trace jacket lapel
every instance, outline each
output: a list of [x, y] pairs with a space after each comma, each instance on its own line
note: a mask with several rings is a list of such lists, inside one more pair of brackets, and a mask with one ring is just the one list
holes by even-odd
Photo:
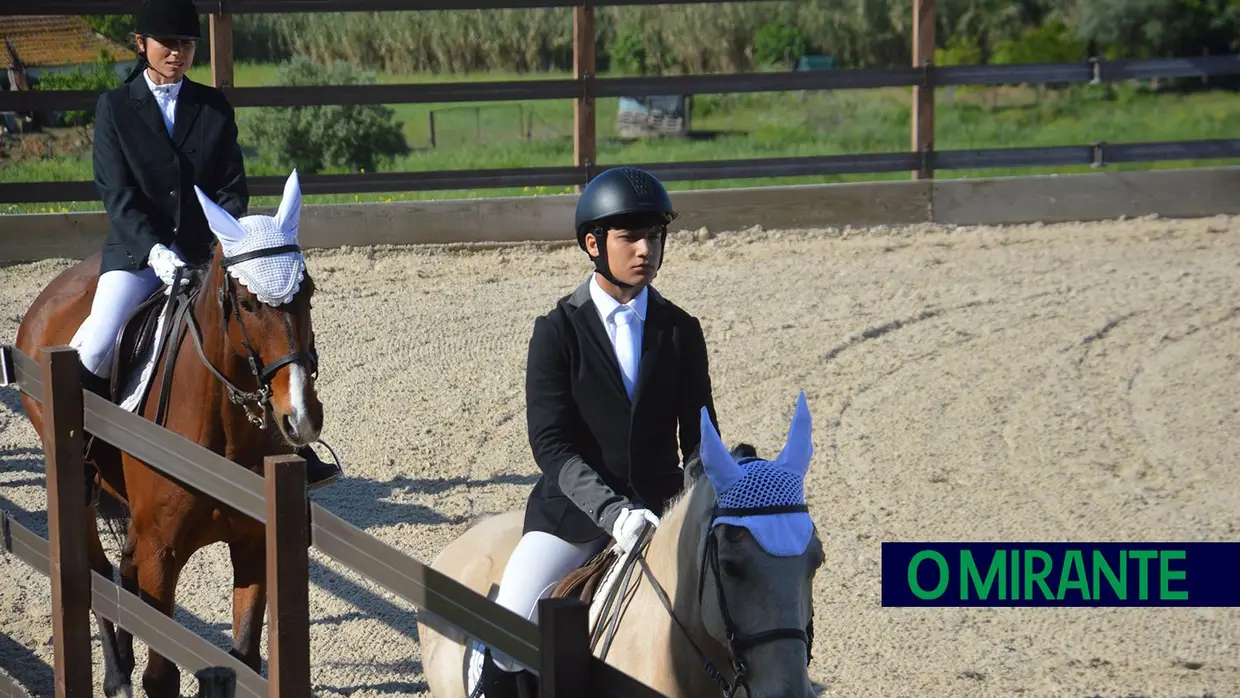
[[609, 337], [590, 294], [588, 281], [577, 288], [570, 297], [569, 303], [578, 310], [572, 316], [572, 321], [579, 331], [586, 335], [596, 354], [595, 359], [604, 363], [604, 371], [609, 377], [611, 386], [623, 400], [628, 401], [627, 392], [624, 387], [619, 365]]
[[196, 84], [184, 77], [178, 95], [172, 137], [173, 142], [179, 147], [182, 145], [201, 109], [197, 96]]
[[665, 315], [666, 310], [664, 306], [666, 302], [652, 287], [647, 287], [647, 311], [643, 331], [641, 353], [632, 407], [636, 408], [651, 381], [651, 377], [659, 361], [667, 326]]
[[129, 84], [129, 92], [132, 105], [140, 118], [153, 132], [166, 141], [169, 136], [157, 103], [153, 95], [147, 86], [144, 78], [140, 76]]

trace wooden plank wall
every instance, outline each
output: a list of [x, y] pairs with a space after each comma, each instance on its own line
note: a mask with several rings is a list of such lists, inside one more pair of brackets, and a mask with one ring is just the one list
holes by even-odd
[[[1101, 173], [967, 180], [928, 180], [727, 189], [672, 192], [681, 215], [672, 230], [738, 231], [758, 224], [766, 229], [893, 225], [931, 222], [963, 225], [1100, 220], [1156, 214], [1168, 217], [1191, 217], [1240, 213], [1240, 167]], [[381, 245], [437, 244], [486, 245], [535, 241], [564, 242], [573, 240], [571, 225], [577, 194], [548, 196], [306, 206], [302, 214], [301, 240], [307, 249]], [[108, 221], [102, 212], [62, 214], [25, 214], [0, 216], [0, 263], [28, 262], [51, 258], [83, 258], [101, 249]]]

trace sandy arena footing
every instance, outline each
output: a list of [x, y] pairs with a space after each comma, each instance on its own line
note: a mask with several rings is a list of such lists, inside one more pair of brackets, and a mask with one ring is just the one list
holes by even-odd
[[[1240, 694], [1240, 609], [885, 609], [880, 606], [880, 542], [891, 540], [1236, 540], [1240, 526], [1240, 357], [1240, 217], [1183, 220], [1144, 219], [1092, 224], [704, 233], [675, 235], [656, 286], [702, 320], [708, 342], [722, 435], [729, 443], [745, 439], [767, 454], [781, 447], [798, 390], [805, 389], [813, 412], [817, 453], [806, 487], [828, 558], [817, 579], [813, 678], [829, 696], [1219, 696]], [[520, 507], [537, 473], [525, 435], [523, 369], [531, 321], [588, 276], [588, 261], [577, 248], [526, 246], [487, 250], [351, 249], [312, 252], [308, 261], [318, 287], [314, 307], [327, 438], [345, 463], [347, 479], [312, 496], [323, 507], [427, 563], [475, 515]], [[311, 551], [312, 685], [320, 696], [426, 695], [411, 606]], [[52, 695], [50, 589], [47, 579], [12, 556], [0, 556], [0, 665], [36, 695]], [[13, 388], [0, 391], [0, 505], [46, 537], [43, 455]], [[231, 576], [225, 547], [217, 544], [188, 561], [178, 589], [177, 619], [223, 648], [231, 644]], [[0, 335], [10, 344], [27, 305], [67, 260], [0, 268]], [[145, 664], [145, 646], [139, 642], [135, 684]], [[194, 679], [183, 673], [183, 692], [194, 695]], [[103, 673], [96, 641], [96, 682]]]

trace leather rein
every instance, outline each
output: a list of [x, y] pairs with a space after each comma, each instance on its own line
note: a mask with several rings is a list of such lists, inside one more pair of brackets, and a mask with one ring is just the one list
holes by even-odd
[[[271, 381], [276, 371], [286, 365], [303, 361], [308, 364], [311, 378], [317, 378], [318, 358], [312, 343], [309, 351], [299, 349], [294, 341], [291, 320], [285, 315], [284, 322], [290, 345], [290, 352], [265, 365], [251, 342], [242, 320], [233, 279], [227, 270], [231, 265], [257, 258], [301, 251], [297, 244], [289, 244], [260, 249], [222, 258], [221, 263], [221, 275], [225, 278], [217, 290], [217, 299], [223, 314], [223, 331], [227, 338], [229, 315], [234, 318], [241, 334], [242, 344], [249, 356], [242, 356], [233, 350], [234, 355], [247, 361], [252, 376], [260, 387], [254, 391], [243, 390], [221, 373], [206, 356], [203, 347], [202, 333], [192, 309], [193, 300], [201, 288], [195, 286], [176, 312], [185, 319], [176, 323], [177, 336], [168, 356], [174, 356], [187, 326], [202, 364], [225, 386], [230, 402], [243, 407], [249, 421], [260, 429], [266, 429], [272, 396]], [[165, 370], [160, 402], [155, 421], [161, 423], [166, 410], [172, 374], [172, 370]], [[183, 274], [188, 273], [182, 266], [175, 273], [169, 300], [164, 312], [167, 316], [180, 294], [185, 292], [180, 282]], [[169, 323], [165, 322], [164, 331], [168, 331]], [[256, 409], [252, 411], [250, 407], [251, 402]]]
[[653, 534], [653, 528], [648, 524], [639, 543], [639, 552], [635, 557], [664, 608], [692, 646], [708, 674], [719, 686], [724, 696], [732, 698], [743, 685], [748, 692], [747, 678], [748, 666], [744, 653], [745, 649], [781, 639], [797, 639], [805, 643], [807, 667], [812, 658], [813, 632], [812, 615], [806, 628], [777, 628], [738, 636], [738, 630], [730, 613], [720, 574], [717, 537], [714, 524], [716, 518], [726, 516], [757, 516], [790, 513], [809, 513], [806, 505], [776, 506], [736, 508], [713, 507], [706, 535], [705, 550], [699, 570], [698, 601], [700, 607], [704, 588], [706, 564], [710, 565], [715, 578], [715, 587], [728, 641], [729, 657], [734, 676], [729, 682], [710, 660], [676, 615], [665, 591], [655, 578], [647, 563], [643, 551]]

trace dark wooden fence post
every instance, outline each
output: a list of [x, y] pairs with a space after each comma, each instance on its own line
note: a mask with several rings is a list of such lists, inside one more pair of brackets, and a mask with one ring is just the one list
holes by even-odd
[[304, 459], [294, 455], [268, 456], [265, 461], [267, 593], [269, 613], [268, 644], [268, 696], [275, 698], [310, 695], [310, 669], [308, 599], [308, 579], [309, 517], [306, 468]]
[[221, 14], [212, 13], [209, 17], [209, 32], [211, 68], [213, 86], [222, 89], [234, 87], [234, 44], [232, 15], [226, 12]]
[[589, 644], [588, 621], [589, 606], [580, 600], [571, 598], [542, 599], [539, 603], [539, 627], [541, 635], [540, 660], [541, 664], [540, 681], [540, 698], [575, 698], [588, 695], [589, 685], [589, 670], [592, 654]]
[[91, 580], [87, 549], [86, 490], [85, 486], [83, 393], [77, 351], [67, 345], [42, 349], [41, 368], [44, 397], [42, 407], [49, 536], [49, 572], [52, 598], [55, 686], [55, 698], [92, 697], [92, 654], [90, 618]]
[[914, 67], [925, 69], [925, 78], [921, 84], [913, 87], [912, 122], [912, 148], [921, 157], [919, 169], [911, 174], [914, 180], [933, 178], [935, 90], [933, 76], [935, 45], [935, 0], [913, 0], [913, 43], [912, 50]]
[[[584, 4], [573, 8], [574, 66], [575, 79], [586, 81], [582, 94], [574, 101], [574, 166], [587, 167], [587, 180], [593, 176], [593, 168], [597, 161], [595, 101], [591, 82], [596, 76], [596, 36], [595, 11], [589, 0], [585, 0]], [[581, 191], [584, 185], [577, 185], [577, 192]]]
[[194, 673], [199, 683], [199, 688], [196, 698], [234, 698], [236, 686], [236, 673], [231, 667], [208, 667]]

